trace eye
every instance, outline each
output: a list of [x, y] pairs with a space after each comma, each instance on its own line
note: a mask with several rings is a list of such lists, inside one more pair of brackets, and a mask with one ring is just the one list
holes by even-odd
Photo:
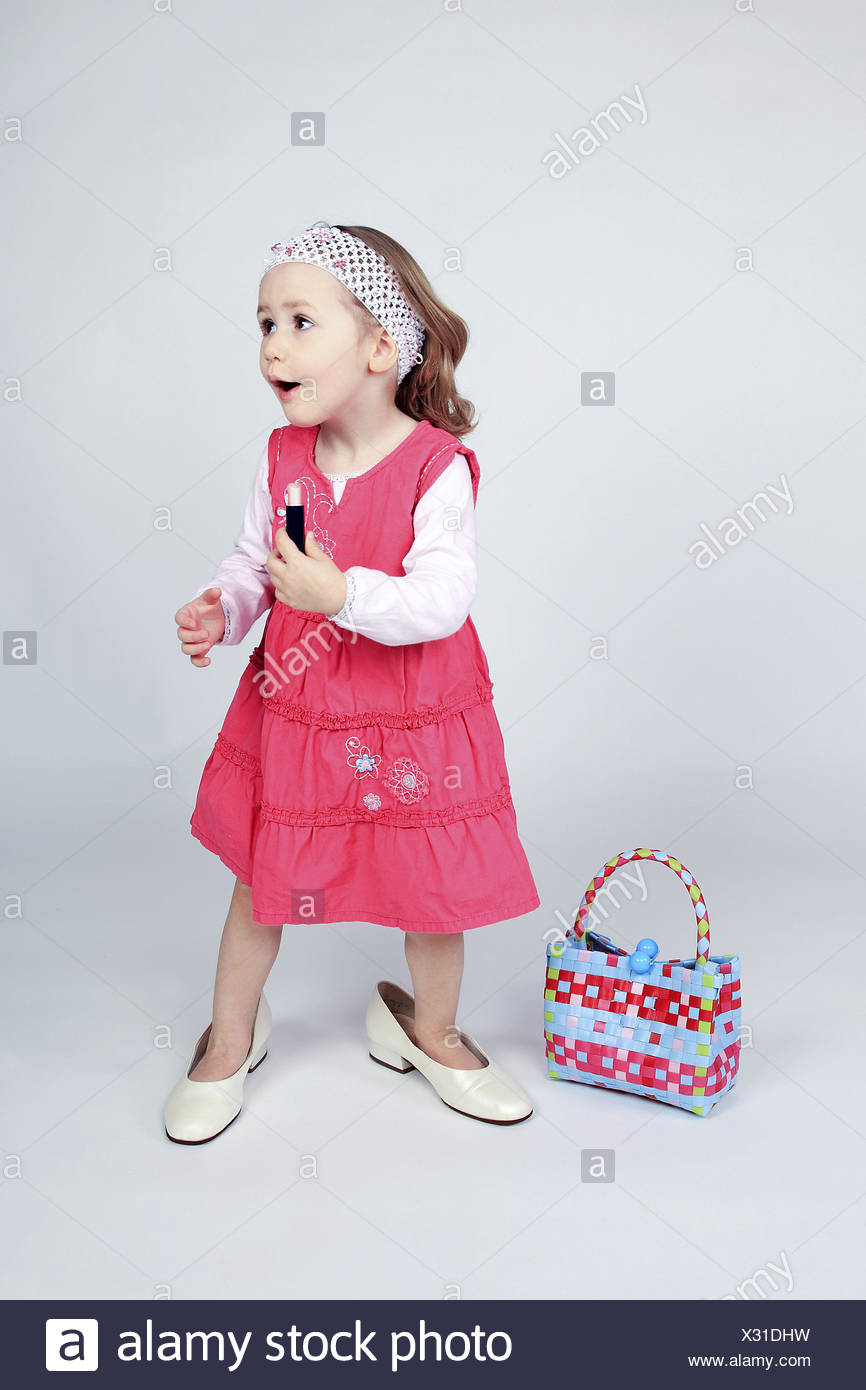
[[[274, 328], [274, 322], [269, 318], [265, 317], [258, 322], [263, 336], [269, 336], [270, 330]], [[301, 314], [296, 314], [294, 317], [295, 324], [303, 322], [313, 326], [312, 320]]]

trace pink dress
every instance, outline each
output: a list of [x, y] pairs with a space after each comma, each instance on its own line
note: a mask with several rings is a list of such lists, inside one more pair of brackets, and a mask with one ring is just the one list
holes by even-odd
[[[326, 615], [273, 602], [261, 641], [252, 652], [204, 770], [190, 823], [192, 834], [252, 890], [252, 919], [263, 924], [363, 921], [419, 932], [457, 932], [529, 913], [541, 903], [518, 832], [487, 662], [471, 617], [448, 637], [392, 647], [331, 623]], [[474, 452], [446, 430], [422, 420], [395, 450], [359, 476], [348, 478], [338, 505], [331, 485], [314, 460], [318, 427], [288, 426], [274, 430], [269, 439], [269, 481], [274, 512], [273, 537], [284, 522], [287, 485], [297, 480], [303, 488], [306, 527], [341, 569], [361, 564], [398, 577], [413, 540], [413, 507], [459, 451], [468, 459], [475, 502], [480, 472]]]

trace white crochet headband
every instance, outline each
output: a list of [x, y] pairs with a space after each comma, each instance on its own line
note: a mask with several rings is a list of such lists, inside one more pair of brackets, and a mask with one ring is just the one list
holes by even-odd
[[424, 339], [424, 325], [408, 303], [395, 273], [386, 259], [358, 238], [326, 223], [316, 223], [287, 242], [274, 244], [265, 260], [263, 275], [277, 264], [293, 261], [317, 265], [336, 277], [390, 333], [398, 347], [398, 385], [412, 368], [423, 360], [420, 352]]

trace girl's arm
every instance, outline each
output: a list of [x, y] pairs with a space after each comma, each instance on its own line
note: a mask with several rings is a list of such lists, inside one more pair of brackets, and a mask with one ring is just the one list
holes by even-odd
[[243, 640], [256, 620], [274, 601], [274, 588], [265, 564], [270, 548], [272, 505], [268, 483], [268, 449], [266, 444], [246, 505], [241, 532], [231, 554], [223, 560], [214, 576], [196, 592], [195, 598], [215, 584], [221, 588], [220, 598], [226, 620], [226, 629], [220, 645], [236, 645]]
[[405, 576], [390, 576], [381, 571], [354, 565], [344, 571], [348, 588], [346, 604], [330, 621], [387, 645], [401, 645], [443, 638], [458, 630], [466, 619], [476, 590], [475, 533], [474, 503], [470, 470], [464, 455], [458, 453], [440, 476], [418, 501], [414, 514], [415, 539], [403, 562]]

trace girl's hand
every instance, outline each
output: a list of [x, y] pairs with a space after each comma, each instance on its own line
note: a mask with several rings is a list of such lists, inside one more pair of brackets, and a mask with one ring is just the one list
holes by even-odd
[[327, 616], [334, 616], [343, 607], [347, 594], [347, 584], [342, 571], [320, 547], [312, 531], [306, 531], [305, 552], [301, 551], [288, 536], [284, 526], [275, 534], [275, 548], [270, 552], [266, 564], [274, 585], [276, 599], [294, 608], [323, 613]]
[[209, 588], [201, 595], [181, 607], [174, 616], [178, 624], [177, 633], [181, 643], [183, 653], [189, 655], [193, 665], [203, 667], [212, 663], [206, 654], [211, 646], [221, 641], [225, 631], [225, 614], [220, 601], [221, 590], [217, 585]]

